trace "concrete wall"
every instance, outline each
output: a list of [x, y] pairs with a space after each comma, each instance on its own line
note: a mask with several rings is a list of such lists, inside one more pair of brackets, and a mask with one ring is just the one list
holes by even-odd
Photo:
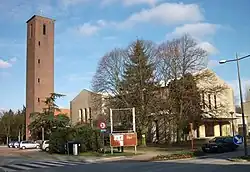
[[[205, 96], [204, 94], [205, 100], [205, 102], [208, 106], [209, 102], [209, 98], [208, 100], [209, 94], [210, 94], [211, 105], [214, 110], [216, 117], [221, 117], [219, 118], [226, 117], [230, 117], [230, 112], [235, 112], [234, 97], [234, 95], [233, 88], [226, 83], [216, 75], [213, 71], [209, 70], [203, 71], [207, 73], [209, 73], [204, 78], [206, 79], [200, 79], [197, 85], [199, 88], [205, 90]], [[216, 101], [217, 111], [215, 108], [215, 95], [216, 97]], [[208, 108], [207, 106], [205, 110], [210, 111], [212, 110], [210, 109], [206, 109]], [[216, 89], [217, 93], [213, 93]]]
[[246, 102], [244, 104], [244, 109], [245, 115], [249, 116], [248, 117], [247, 121], [249, 128], [249, 133], [250, 131], [250, 101]]
[[70, 115], [72, 124], [75, 124], [82, 121], [84, 123], [89, 123], [90, 121], [90, 117], [92, 120], [96, 120], [97, 116], [102, 113], [101, 110], [102, 110], [101, 105], [102, 96], [91, 92], [87, 90], [82, 90], [70, 103]]
[[[242, 114], [236, 114], [235, 116], [236, 120], [234, 120], [235, 131], [236, 133], [240, 133], [240, 127], [244, 126], [243, 125], [242, 116]], [[250, 133], [250, 127], [249, 129], [250, 123], [247, 121], [249, 121], [249, 117], [248, 114], [245, 113], [245, 122], [247, 126], [248, 129], [247, 134]]]

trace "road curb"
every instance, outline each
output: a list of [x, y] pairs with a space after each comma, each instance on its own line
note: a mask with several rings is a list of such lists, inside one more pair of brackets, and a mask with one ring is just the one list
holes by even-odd
[[125, 156], [118, 156], [120, 157], [115, 157], [103, 158], [92, 160], [87, 160], [85, 161], [96, 162], [105, 162], [116, 161], [125, 160], [129, 158]]
[[225, 159], [232, 162], [249, 162], [250, 163], [249, 161], [242, 159], [238, 159], [230, 158]]

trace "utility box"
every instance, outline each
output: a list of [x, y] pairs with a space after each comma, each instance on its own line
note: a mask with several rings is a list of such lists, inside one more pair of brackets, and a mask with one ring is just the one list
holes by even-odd
[[79, 154], [78, 151], [78, 144], [73, 144], [73, 155], [78, 155]]
[[79, 155], [80, 151], [80, 149], [81, 143], [77, 141], [69, 141], [67, 142], [68, 154], [71, 155]]

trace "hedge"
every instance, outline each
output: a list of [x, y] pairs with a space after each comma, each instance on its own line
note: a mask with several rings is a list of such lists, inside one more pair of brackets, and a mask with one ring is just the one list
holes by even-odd
[[52, 131], [49, 142], [49, 152], [52, 153], [67, 153], [65, 147], [68, 141], [77, 141], [81, 143], [80, 150], [81, 154], [82, 152], [93, 151], [98, 151], [101, 147], [100, 131], [92, 128], [88, 126], [81, 126], [81, 127], [61, 128], [57, 128]]

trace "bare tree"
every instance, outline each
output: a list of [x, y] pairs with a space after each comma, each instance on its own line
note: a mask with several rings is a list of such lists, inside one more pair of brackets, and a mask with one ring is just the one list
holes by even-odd
[[188, 35], [185, 35], [179, 39], [174, 40], [174, 43], [176, 40], [178, 47], [179, 45], [177, 54], [179, 54], [178, 58], [177, 59], [179, 68], [179, 72], [181, 76], [182, 76], [188, 73], [193, 73], [201, 70], [207, 67], [207, 63], [208, 53], [203, 49], [199, 47], [197, 43], [192, 37]]
[[115, 49], [110, 52], [104, 55], [101, 59], [99, 63], [95, 74], [92, 81], [92, 88], [94, 92], [107, 94], [112, 96], [119, 95], [120, 89], [120, 84], [124, 70], [125, 58], [125, 51], [122, 49]]
[[126, 100], [122, 94], [121, 93], [121, 87], [120, 85], [122, 80], [126, 58], [125, 51], [124, 49], [117, 49], [117, 48], [107, 53], [100, 59], [95, 75], [93, 76], [92, 83], [92, 91], [96, 94], [92, 94], [91, 102], [92, 104], [93, 113], [97, 113], [97, 119], [108, 120], [109, 118], [109, 108], [114, 108], [115, 103], [116, 104], [120, 104], [120, 102], [116, 101], [113, 100], [119, 97], [118, 101], [122, 100], [122, 103], [127, 104], [128, 104]]
[[170, 65], [171, 63], [172, 58], [169, 57], [172, 55], [174, 55], [168, 51], [170, 51], [170, 47], [168, 43], [162, 43], [157, 49], [156, 54], [157, 52], [156, 57], [155, 63], [156, 65], [156, 75], [159, 81], [163, 86], [167, 86], [168, 83], [171, 78], [172, 78], [171, 73], [171, 66], [173, 67], [175, 66]]
[[170, 78], [171, 79], [176, 79], [185, 75], [185, 74], [197, 72], [207, 67], [207, 52], [198, 46], [197, 42], [191, 37], [189, 35], [185, 35], [180, 38], [165, 42], [160, 45], [159, 45], [157, 53], [157, 60], [158, 66], [157, 64], [158, 71], [159, 71], [162, 78], [160, 78], [166, 82], [168, 82]]

